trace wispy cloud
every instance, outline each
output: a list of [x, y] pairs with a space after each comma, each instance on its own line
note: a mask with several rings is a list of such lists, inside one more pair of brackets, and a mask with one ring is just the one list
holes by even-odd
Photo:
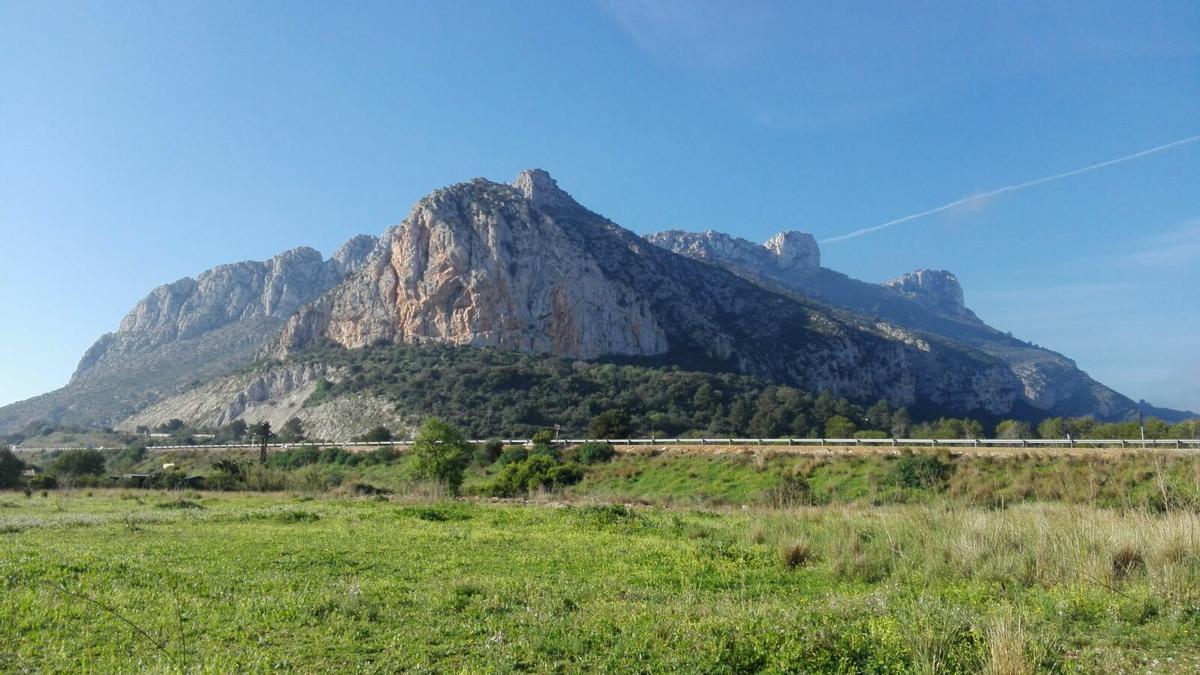
[[1122, 263], [1129, 267], [1167, 267], [1200, 261], [1200, 218], [1197, 218], [1172, 231], [1155, 235], [1146, 240], [1141, 248], [1133, 252], [1123, 259]]
[[1134, 153], [1060, 173], [1001, 187], [985, 192], [954, 200], [946, 204], [891, 220], [877, 225], [857, 230], [846, 234], [824, 239], [820, 243], [825, 244], [860, 237], [868, 234], [939, 213], [958, 210], [976, 203], [1007, 193], [1014, 192], [1105, 168], [1169, 150], [1170, 149], [1200, 141], [1200, 135], [1195, 135]]

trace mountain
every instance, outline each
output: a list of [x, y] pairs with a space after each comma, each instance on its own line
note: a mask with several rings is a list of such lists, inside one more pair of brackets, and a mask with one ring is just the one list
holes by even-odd
[[[1136, 416], [1139, 404], [1090, 378], [1075, 362], [1060, 354], [1020, 340], [985, 324], [964, 303], [962, 288], [953, 272], [920, 269], [879, 285], [863, 282], [820, 266], [820, 250], [814, 238], [808, 233], [793, 231], [777, 234], [762, 245], [715, 231], [694, 233], [675, 230], [648, 235], [647, 240], [668, 250], [704, 262], [798, 298], [821, 302], [894, 324], [928, 338], [939, 337], [979, 351], [1003, 362], [1021, 384], [1021, 398], [1043, 415], [1080, 416], [1091, 415], [1104, 420], [1122, 420]], [[1193, 414], [1165, 409], [1155, 409], [1167, 421], [1177, 421]]]
[[[327, 261], [310, 248], [293, 249], [266, 261], [228, 264], [156, 289], [129, 312], [116, 332], [104, 336], [85, 354], [67, 387], [0, 409], [0, 434], [38, 420], [131, 428], [175, 417], [208, 425], [261, 417], [280, 422], [295, 413], [336, 438], [356, 433], [363, 424], [395, 423], [408, 415], [387, 398], [388, 387], [354, 387], [356, 362], [330, 356], [330, 349], [372, 350], [382, 345], [422, 344], [479, 347], [557, 358], [734, 374], [869, 403], [882, 399], [922, 415], [968, 415], [986, 419], [1081, 415], [1117, 420], [1136, 414], [1139, 404], [1094, 381], [1069, 359], [990, 328], [964, 304], [962, 287], [951, 272], [920, 269], [884, 284], [868, 284], [822, 267], [819, 246], [809, 233], [782, 232], [761, 245], [720, 233], [663, 232], [644, 238], [581, 206], [544, 171], [530, 169], [509, 184], [477, 179], [434, 191], [417, 203], [403, 222], [376, 237], [356, 236]], [[341, 400], [322, 399], [333, 382]], [[1166, 420], [1186, 413], [1153, 409]]]
[[332, 342], [352, 349], [382, 343], [439, 343], [496, 347], [584, 359], [616, 356], [695, 369], [736, 372], [854, 399], [886, 399], [897, 405], [925, 405], [962, 413], [1007, 414], [1021, 405], [1021, 383], [1001, 361], [945, 340], [922, 338], [896, 325], [861, 317], [772, 290], [731, 273], [661, 248], [576, 203], [544, 170], [524, 171], [511, 185], [478, 179], [436, 191], [420, 201], [401, 224], [387, 231], [363, 267], [320, 299], [300, 309], [283, 330], [275, 354], [282, 357], [309, 346]]
[[187, 277], [153, 290], [126, 315], [116, 332], [105, 334], [84, 354], [68, 384], [58, 390], [0, 408], [0, 433], [12, 432], [35, 420], [86, 425], [111, 425], [164, 396], [171, 395], [195, 382], [205, 381], [251, 363], [264, 345], [275, 339], [284, 323], [300, 306], [319, 297], [359, 267], [378, 241], [376, 237], [361, 235], [348, 240], [328, 261], [312, 248], [294, 248], [265, 261], [250, 261], [218, 266], [193, 278]]

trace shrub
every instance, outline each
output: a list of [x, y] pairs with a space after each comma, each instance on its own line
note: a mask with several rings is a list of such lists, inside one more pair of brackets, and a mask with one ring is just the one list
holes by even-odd
[[393, 494], [393, 491], [387, 488], [379, 487], [368, 483], [356, 482], [351, 484], [349, 488], [352, 493], [358, 495], [368, 496], [389, 495]]
[[67, 450], [57, 457], [51, 465], [51, 472], [57, 475], [74, 477], [88, 475], [98, 475], [103, 474], [105, 467], [105, 460], [102, 454], [96, 450]]
[[596, 439], [628, 438], [632, 431], [632, 423], [630, 415], [626, 411], [617, 409], [610, 409], [596, 416], [588, 423], [588, 437]]
[[294, 448], [276, 453], [270, 456], [267, 463], [268, 467], [283, 469], [296, 469], [320, 461], [321, 453], [316, 446], [303, 446], [298, 448]]
[[1136, 549], [1128, 546], [1124, 546], [1116, 551], [1112, 557], [1111, 564], [1111, 574], [1114, 580], [1120, 581], [1145, 568], [1145, 560], [1142, 554]]
[[494, 496], [503, 497], [511, 497], [527, 493], [538, 488], [553, 489], [578, 483], [584, 475], [583, 466], [573, 463], [562, 463], [550, 456], [543, 454], [533, 454], [521, 461], [506, 464], [503, 469], [496, 477], [488, 491]]
[[805, 475], [798, 473], [787, 473], [782, 476], [779, 483], [767, 492], [768, 499], [772, 506], [779, 508], [785, 508], [797, 505], [809, 505], [814, 503], [812, 492], [808, 479]]
[[0, 488], [9, 488], [17, 486], [20, 482], [22, 472], [24, 468], [24, 463], [19, 459], [15, 455], [8, 447], [0, 448]]
[[393, 438], [392, 433], [385, 426], [376, 426], [356, 439], [364, 442], [390, 442]]
[[400, 457], [400, 452], [390, 446], [385, 446], [369, 452], [361, 453], [359, 463], [370, 466], [371, 465], [387, 464], [392, 462]]
[[614, 448], [607, 443], [588, 442], [577, 446], [574, 450], [574, 459], [579, 462], [586, 464], [592, 464], [610, 461], [615, 454]]
[[56, 479], [53, 475], [47, 474], [40, 474], [35, 476], [28, 481], [28, 485], [31, 489], [43, 491], [43, 497], [45, 490], [55, 489], [59, 486]]
[[943, 486], [948, 473], [948, 467], [937, 458], [931, 455], [910, 453], [904, 455], [896, 461], [892, 468], [892, 477], [898, 487], [918, 489], [937, 489]]
[[524, 461], [530, 454], [527, 448], [523, 446], [510, 446], [502, 452], [497, 461], [501, 466]]
[[322, 450], [318, 461], [323, 464], [327, 464], [348, 465], [353, 466], [360, 462], [360, 456], [356, 454], [339, 447], [329, 447]]
[[815, 559], [816, 555], [810, 544], [805, 539], [798, 539], [780, 546], [779, 553], [780, 561], [785, 567], [790, 568], [802, 567], [809, 562]]
[[110, 463], [114, 467], [118, 467], [127, 468], [142, 461], [146, 457], [147, 451], [144, 446], [127, 447], [114, 456]]
[[489, 465], [494, 463], [502, 454], [504, 450], [502, 442], [498, 439], [489, 439], [483, 444], [479, 446], [476, 451], [476, 458], [479, 463], [483, 465]]

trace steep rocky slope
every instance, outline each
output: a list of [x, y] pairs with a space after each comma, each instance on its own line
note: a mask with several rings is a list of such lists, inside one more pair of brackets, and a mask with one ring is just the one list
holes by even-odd
[[[884, 320], [926, 336], [938, 336], [985, 353], [1004, 362], [1021, 383], [1022, 398], [1039, 411], [1057, 415], [1093, 415], [1105, 419], [1125, 419], [1136, 414], [1138, 404], [1090, 378], [1065, 356], [1030, 344], [985, 325], [964, 303], [962, 288], [953, 273], [942, 270], [917, 270], [880, 285], [865, 283], [820, 266], [817, 245], [811, 235], [801, 232], [785, 232], [774, 236], [763, 245], [717, 232], [692, 233], [675, 230], [650, 235], [646, 238], [660, 247], [722, 268], [766, 286]], [[779, 254], [779, 241], [794, 242], [791, 248], [806, 251], [804, 256]]]
[[[382, 341], [491, 345], [509, 349], [584, 358], [604, 355], [646, 359], [692, 367], [735, 371], [857, 399], [885, 398], [897, 404], [927, 404], [954, 411], [1005, 414], [1021, 403], [1021, 383], [1001, 361], [938, 339], [922, 338], [887, 322], [866, 320], [763, 288], [738, 276], [660, 248], [579, 205], [543, 171], [525, 171], [510, 186], [479, 179], [436, 191], [420, 201], [402, 224], [388, 231], [362, 268], [316, 302], [301, 308], [283, 330], [277, 355], [329, 340], [353, 349]], [[812, 264], [812, 251], [784, 236], [777, 247], [798, 265]]]
[[104, 335], [85, 353], [69, 383], [63, 388], [0, 409], [0, 432], [10, 432], [34, 420], [86, 424], [111, 424], [163, 396], [172, 394], [191, 384], [222, 375], [251, 362], [263, 345], [276, 337], [283, 324], [302, 304], [312, 301], [359, 267], [377, 242], [377, 238], [363, 235], [353, 238], [328, 260], [311, 248], [291, 249], [268, 260], [228, 264], [154, 289], [129, 312], [115, 332]]

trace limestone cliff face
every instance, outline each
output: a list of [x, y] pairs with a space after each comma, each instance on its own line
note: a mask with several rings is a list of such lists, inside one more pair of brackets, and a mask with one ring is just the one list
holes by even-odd
[[154, 289], [125, 316], [116, 332], [104, 335], [85, 353], [67, 386], [38, 397], [0, 408], [0, 431], [13, 430], [37, 419], [85, 424], [110, 424], [191, 383], [211, 379], [251, 362], [262, 346], [275, 338], [287, 318], [303, 304], [312, 301], [360, 267], [378, 240], [373, 236], [355, 236], [327, 261], [313, 248], [296, 248], [266, 260], [228, 264]]
[[381, 340], [400, 342], [436, 341], [592, 359], [605, 354], [650, 355], [665, 353], [668, 341], [647, 303], [628, 287], [604, 275], [589, 252], [570, 239], [559, 225], [537, 208], [556, 191], [548, 175], [530, 172], [522, 175], [511, 187], [481, 180], [435, 192], [419, 202], [404, 223], [388, 231], [364, 268], [312, 307], [301, 311], [284, 329], [283, 344], [295, 347], [321, 336], [353, 349]]
[[103, 336], [85, 355], [71, 380], [76, 382], [107, 362], [132, 358], [166, 343], [194, 338], [236, 322], [254, 322], [270, 325], [283, 320], [295, 313], [300, 306], [315, 299], [360, 267], [377, 240], [373, 237], [358, 236], [348, 242], [327, 261], [314, 249], [301, 247], [287, 251], [265, 261], [250, 261], [218, 266], [193, 278], [187, 277], [153, 290], [126, 315], [116, 333]]

